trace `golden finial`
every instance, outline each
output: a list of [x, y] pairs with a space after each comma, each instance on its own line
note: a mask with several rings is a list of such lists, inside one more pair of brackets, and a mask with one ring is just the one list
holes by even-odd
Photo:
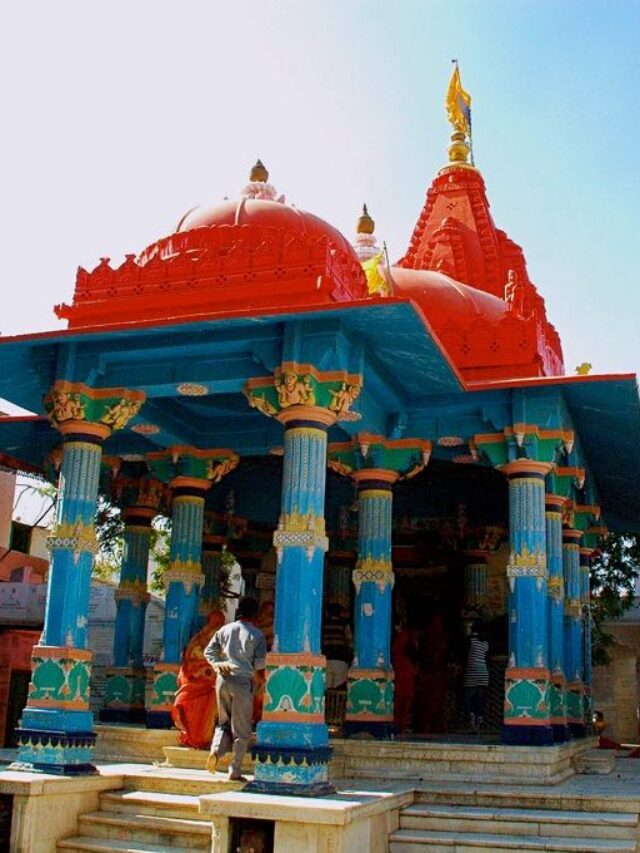
[[592, 368], [592, 364], [588, 362], [583, 362], [575, 368], [576, 374], [580, 376], [586, 376], [591, 372]]
[[249, 181], [256, 182], [267, 183], [270, 174], [260, 159], [258, 159], [255, 164], [251, 170]]
[[373, 234], [375, 229], [375, 223], [368, 212], [367, 205], [364, 203], [362, 213], [358, 220], [356, 230], [358, 234]]
[[[462, 85], [457, 60], [452, 60], [454, 67], [445, 99], [445, 105], [448, 119], [454, 131], [451, 137], [451, 144], [449, 148], [449, 161], [458, 164], [467, 164], [471, 148], [471, 96], [464, 89]], [[473, 155], [470, 163], [473, 165]]]

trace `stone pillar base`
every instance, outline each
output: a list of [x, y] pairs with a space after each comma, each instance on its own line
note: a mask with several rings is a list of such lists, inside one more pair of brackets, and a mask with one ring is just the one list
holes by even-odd
[[100, 721], [109, 722], [144, 723], [146, 718], [145, 699], [146, 669], [142, 668], [126, 667], [112, 667], [107, 669], [106, 677], [105, 705], [101, 710], [99, 714]]
[[501, 737], [502, 743], [506, 745], [535, 746], [546, 746], [554, 744], [554, 735], [553, 728], [549, 725], [528, 725], [506, 724], [502, 726]]
[[330, 746], [304, 747], [287, 747], [256, 745], [251, 750], [255, 762], [254, 769], [255, 779], [243, 789], [252, 793], [291, 795], [306, 797], [318, 797], [335, 793], [335, 787], [328, 782], [328, 768], [333, 750]]
[[17, 760], [8, 769], [59, 775], [89, 775], [97, 772], [91, 761], [92, 753], [96, 738], [95, 733], [79, 732], [49, 731], [21, 728], [16, 728], [19, 751]]
[[570, 739], [570, 733], [568, 725], [566, 723], [552, 723], [553, 738], [555, 743], [567, 743]]
[[354, 735], [360, 733], [367, 733], [376, 738], [386, 738], [395, 733], [394, 718], [394, 670], [352, 668], [348, 674], [346, 716], [343, 729], [346, 735]]
[[396, 730], [395, 724], [392, 719], [387, 721], [373, 720], [352, 720], [346, 719], [343, 725], [343, 732], [345, 737], [355, 737], [367, 735], [376, 739], [391, 739], [395, 736]]
[[169, 729], [174, 727], [171, 714], [175, 695], [177, 690], [177, 679], [180, 666], [176, 663], [167, 663], [161, 662], [155, 664], [152, 671], [147, 675], [146, 698], [146, 722], [147, 728], [156, 729]]

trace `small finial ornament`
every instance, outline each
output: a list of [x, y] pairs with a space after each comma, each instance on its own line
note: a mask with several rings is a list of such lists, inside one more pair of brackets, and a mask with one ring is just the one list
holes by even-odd
[[366, 234], [370, 235], [374, 234], [375, 228], [375, 223], [369, 214], [366, 203], [363, 206], [363, 210], [361, 215], [358, 220], [356, 229], [358, 234]]
[[249, 180], [252, 182], [256, 182], [267, 183], [270, 174], [260, 159], [258, 159], [253, 167], [252, 167]]
[[251, 170], [249, 178], [249, 183], [242, 189], [241, 196], [244, 199], [255, 199], [272, 201], [285, 202], [284, 196], [277, 197], [277, 193], [276, 189], [272, 184], [268, 182], [269, 174], [268, 170], [259, 158]]
[[377, 239], [375, 235], [375, 223], [368, 211], [366, 203], [364, 203], [362, 213], [357, 222], [356, 231], [356, 237], [354, 247], [356, 253], [361, 262], [366, 261], [378, 254], [381, 251], [377, 244]]
[[583, 376], [589, 375], [592, 369], [592, 364], [588, 362], [583, 362], [575, 368], [576, 375]]

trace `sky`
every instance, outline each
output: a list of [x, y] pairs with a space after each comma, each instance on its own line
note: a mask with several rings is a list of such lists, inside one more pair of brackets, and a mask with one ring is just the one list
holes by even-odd
[[104, 255], [116, 262], [172, 231], [184, 211], [238, 195], [257, 156], [267, 165], [271, 180], [290, 203], [324, 217], [351, 238], [362, 203], [366, 201], [394, 260], [404, 253], [433, 175], [445, 164], [449, 133], [443, 103], [453, 57], [459, 59], [463, 83], [472, 96], [475, 160], [485, 179], [495, 223], [524, 248], [530, 273], [563, 340], [567, 373], [588, 360], [597, 374], [640, 370], [640, 299], [637, 269], [640, 187], [637, 147], [640, 136], [640, 0], [420, 0], [282, 0], [86, 2], [24, 2], [5, 8], [0, 43], [2, 133], [0, 167], [1, 334], [8, 335], [65, 326], [53, 316], [53, 304], [71, 300], [77, 265], [92, 269]]

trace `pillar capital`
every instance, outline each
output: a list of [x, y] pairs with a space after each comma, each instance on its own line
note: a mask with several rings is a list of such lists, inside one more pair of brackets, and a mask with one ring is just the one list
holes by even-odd
[[359, 486], [366, 481], [375, 481], [392, 484], [398, 480], [411, 478], [422, 471], [427, 465], [431, 457], [432, 445], [430, 441], [418, 438], [408, 438], [395, 440], [360, 431], [351, 441], [331, 444], [328, 448], [328, 465], [330, 469], [344, 476], [351, 476]]
[[561, 515], [567, 500], [564, 496], [547, 492], [545, 495], [545, 509], [546, 513], [557, 513]]
[[186, 446], [175, 446], [164, 450], [147, 454], [146, 460], [155, 477], [172, 488], [193, 488], [206, 491], [212, 483], [218, 483], [229, 473], [236, 468], [239, 462], [239, 457], [233, 450], [225, 448], [203, 449]]
[[517, 479], [521, 477], [532, 477], [538, 479], [543, 479], [550, 472], [553, 467], [551, 463], [523, 458], [519, 458], [502, 465], [498, 468], [510, 479]]
[[289, 408], [282, 410], [275, 417], [287, 428], [294, 428], [299, 427], [322, 428], [327, 429], [337, 421], [336, 413], [315, 405], [294, 405]]
[[[245, 386], [245, 394], [250, 406], [263, 414], [287, 422], [293, 419], [306, 419], [300, 409], [323, 410], [332, 417], [328, 425], [336, 421], [352, 421], [360, 419], [360, 415], [352, 410], [362, 390], [362, 376], [342, 370], [330, 371], [320, 371], [313, 364], [289, 361], [277, 367], [273, 375], [249, 379]], [[296, 410], [296, 415], [283, 417], [283, 413], [289, 410]], [[319, 420], [319, 413], [314, 411], [312, 420]]]
[[133, 417], [138, 414], [146, 398], [144, 392], [121, 388], [93, 388], [83, 383], [64, 380], [57, 380], [44, 398], [44, 406], [51, 423], [64, 434], [96, 434], [89, 427], [100, 426], [100, 434], [106, 430], [105, 438], [112, 431], [123, 429]]

